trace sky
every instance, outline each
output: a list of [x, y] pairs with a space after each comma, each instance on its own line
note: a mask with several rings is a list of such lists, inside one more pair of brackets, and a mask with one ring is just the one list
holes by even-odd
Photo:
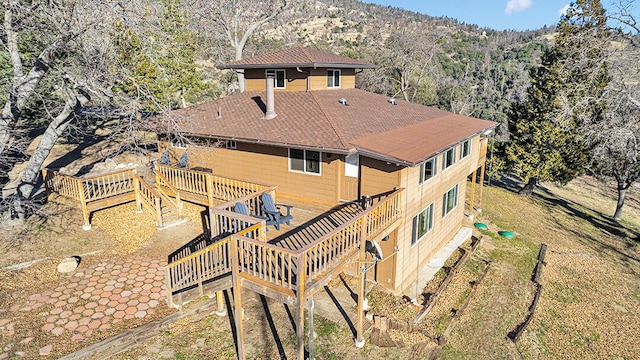
[[[546, 25], [553, 25], [558, 22], [563, 12], [569, 7], [570, 0], [394, 0], [365, 0], [365, 2], [396, 7], [433, 16], [445, 16], [456, 19], [462, 22], [498, 30], [528, 30], [537, 29]], [[613, 0], [605, 0], [601, 2], [606, 9]]]

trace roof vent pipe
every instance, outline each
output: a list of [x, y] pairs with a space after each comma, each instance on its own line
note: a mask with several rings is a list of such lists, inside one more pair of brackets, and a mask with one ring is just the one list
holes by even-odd
[[345, 106], [348, 106], [347, 101], [347, 99], [345, 98], [341, 98], [337, 101], [340, 101], [338, 102]]
[[393, 105], [397, 105], [397, 103], [395, 98], [390, 98], [389, 97], [388, 102]]
[[266, 111], [263, 119], [270, 120], [276, 117], [277, 115], [274, 110], [274, 93], [275, 79], [276, 75], [274, 70], [266, 70]]

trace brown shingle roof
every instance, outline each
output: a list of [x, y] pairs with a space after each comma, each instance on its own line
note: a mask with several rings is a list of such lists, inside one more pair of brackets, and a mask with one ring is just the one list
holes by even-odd
[[[363, 151], [372, 156], [403, 164], [414, 165], [443, 150], [473, 135], [495, 126], [494, 122], [452, 114], [438, 109], [398, 100], [396, 105], [389, 104], [387, 97], [357, 89], [341, 89], [306, 92], [276, 92], [274, 97], [276, 117], [271, 120], [263, 120], [265, 97], [265, 92], [248, 92], [230, 96], [214, 101], [174, 111], [166, 115], [173, 118], [184, 133], [291, 147], [313, 148], [345, 153], [354, 149]], [[348, 101], [346, 106], [338, 102], [342, 97]], [[220, 109], [221, 117], [216, 118]]]
[[237, 69], [258, 68], [281, 67], [309, 67], [313, 68], [320, 67], [357, 68], [376, 68], [377, 66], [368, 62], [340, 56], [314, 49], [298, 46], [278, 51], [267, 53], [248, 58], [235, 61], [226, 64], [218, 65], [222, 69]]

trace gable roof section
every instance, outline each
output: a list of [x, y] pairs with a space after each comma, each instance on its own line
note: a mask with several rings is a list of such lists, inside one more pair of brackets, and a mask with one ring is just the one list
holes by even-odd
[[[397, 106], [390, 104], [387, 97], [357, 89], [339, 89], [308, 92], [276, 92], [274, 97], [276, 117], [270, 120], [263, 120], [265, 97], [265, 92], [247, 92], [226, 97], [218, 100], [173, 111], [166, 115], [176, 122], [180, 131], [187, 134], [288, 147], [296, 147], [343, 153], [358, 150], [369, 156], [404, 165], [415, 165], [465, 139], [496, 126], [494, 122], [457, 115], [445, 111], [396, 99]], [[346, 106], [338, 102], [342, 97], [348, 101]]]
[[319, 50], [299, 46], [295, 47], [259, 55], [249, 58], [243, 59], [217, 66], [222, 69], [241, 69], [260, 68], [283, 67], [297, 67], [320, 68], [334, 67], [337, 68], [376, 68], [376, 65], [363, 61], [324, 52]]
[[416, 165], [441, 152], [465, 139], [482, 132], [494, 126], [494, 123], [488, 121], [473, 119], [479, 121], [468, 121], [469, 118], [453, 114], [442, 117], [434, 118], [413, 125], [363, 137], [352, 141], [353, 145], [362, 152], [370, 156], [397, 163], [403, 163], [409, 165]]

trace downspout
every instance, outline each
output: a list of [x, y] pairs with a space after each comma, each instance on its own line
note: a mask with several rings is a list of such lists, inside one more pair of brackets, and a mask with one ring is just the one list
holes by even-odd
[[309, 92], [310, 90], [310, 72], [306, 71], [303, 71], [299, 68], [301, 67], [296, 67], [296, 70], [300, 73], [306, 74], [306, 92]]

